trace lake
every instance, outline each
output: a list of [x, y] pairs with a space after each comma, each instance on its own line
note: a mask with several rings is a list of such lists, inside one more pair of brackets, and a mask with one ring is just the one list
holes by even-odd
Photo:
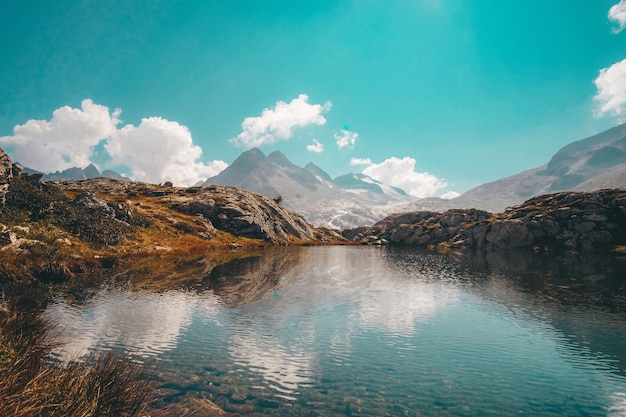
[[[64, 345], [56, 354], [61, 357], [75, 357], [84, 353], [117, 347], [156, 361], [165, 402], [174, 402], [187, 395], [209, 398], [229, 412], [290, 416], [511, 416], [626, 416], [626, 315], [623, 310], [585, 302], [574, 290], [606, 279], [623, 293], [624, 271], [612, 264], [599, 266], [609, 271], [609, 277], [596, 273], [597, 266], [564, 265], [563, 269], [506, 253], [492, 258], [460, 258], [408, 248], [340, 247], [275, 248], [214, 268], [174, 289], [157, 293], [109, 285], [81, 304], [70, 304], [61, 296], [47, 308], [44, 316], [58, 325]], [[559, 289], [566, 297], [558, 298]]]

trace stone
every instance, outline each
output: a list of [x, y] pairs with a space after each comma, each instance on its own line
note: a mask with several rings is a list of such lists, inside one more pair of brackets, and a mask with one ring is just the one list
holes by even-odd
[[3, 206], [5, 203], [5, 197], [8, 190], [8, 185], [13, 176], [12, 165], [11, 159], [7, 153], [0, 147], [0, 206]]
[[5, 231], [0, 232], [0, 245], [9, 245], [16, 242], [17, 238], [16, 233], [10, 230], [3, 230]]
[[75, 207], [89, 210], [98, 211], [114, 216], [116, 212], [108, 205], [107, 201], [99, 197], [92, 192], [85, 192], [78, 195], [72, 204]]

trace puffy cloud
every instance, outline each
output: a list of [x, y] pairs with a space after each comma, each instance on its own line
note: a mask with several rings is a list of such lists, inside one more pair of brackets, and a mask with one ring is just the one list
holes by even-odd
[[143, 118], [139, 126], [127, 125], [117, 131], [105, 145], [114, 165], [127, 165], [131, 170], [133, 179], [148, 182], [159, 182], [170, 181], [178, 185], [189, 186], [216, 174], [228, 166], [224, 161], [214, 161], [208, 165], [198, 161], [202, 154], [202, 150], [199, 146], [193, 145], [191, 133], [187, 127], [160, 117]]
[[334, 136], [337, 142], [338, 148], [341, 149], [347, 146], [353, 148], [358, 137], [358, 133], [354, 132], [344, 129], [342, 129], [341, 134], [335, 134]]
[[51, 121], [41, 120], [30, 120], [24, 124], [15, 126], [13, 136], [0, 137], [0, 143], [12, 145], [12, 159], [26, 166], [47, 172], [66, 169], [72, 167], [84, 167], [89, 165], [94, 147], [114, 133], [119, 122], [120, 109], [116, 110], [111, 114], [106, 106], [95, 104], [90, 99], [82, 100], [80, 109], [65, 106], [55, 110]]
[[626, 104], [626, 59], [623, 60], [614, 64], [608, 68], [601, 69], [599, 75], [594, 82], [597, 87], [598, 93], [593, 99], [599, 103], [599, 107], [595, 110], [594, 114], [597, 118], [606, 115], [623, 115]]
[[620, 27], [613, 29], [613, 33], [617, 34], [623, 30], [626, 26], [626, 0], [622, 0], [617, 4], [613, 5], [608, 12], [608, 16], [609, 20], [616, 22]]
[[307, 145], [307, 147], [306, 147], [308, 151], [318, 153], [322, 153], [324, 149], [324, 146], [320, 142], [313, 138], [314, 144]]
[[330, 110], [332, 105], [331, 102], [327, 102], [322, 105], [318, 104], [308, 104], [309, 97], [305, 94], [301, 94], [289, 103], [278, 101], [274, 108], [265, 108], [260, 117], [246, 117], [242, 123], [242, 132], [236, 137], [229, 140], [232, 143], [240, 147], [250, 148], [272, 143], [278, 140], [287, 140], [291, 138], [295, 127], [302, 127], [313, 124], [316, 125], [322, 125], [326, 123], [326, 119], [322, 114]]
[[396, 157], [392, 157], [379, 164], [371, 164], [361, 172], [385, 184], [401, 188], [409, 194], [422, 198], [433, 196], [437, 190], [447, 187], [447, 183], [433, 175], [425, 172], [421, 173], [415, 171], [415, 159], [408, 157], [400, 159]]
[[445, 199], [453, 199], [459, 197], [461, 194], [455, 191], [448, 191], [440, 196], [440, 198]]
[[370, 158], [351, 158], [350, 164], [351, 166], [366, 165], [372, 165], [372, 162]]
[[139, 126], [127, 125], [118, 130], [121, 110], [117, 109], [111, 113], [108, 107], [96, 104], [88, 98], [81, 103], [81, 109], [64, 106], [54, 111], [52, 120], [31, 120], [24, 124], [15, 127], [13, 136], [0, 137], [0, 143], [10, 145], [12, 159], [28, 167], [47, 172], [76, 167], [83, 168], [90, 164], [96, 146], [104, 142], [104, 149], [111, 158], [110, 164], [114, 166], [124, 165], [132, 171], [131, 179], [157, 183], [169, 180], [178, 185], [188, 186], [215, 175], [228, 166], [224, 161], [216, 161], [206, 164], [198, 161], [202, 154], [201, 148], [194, 145], [188, 128], [177, 123], [158, 117], [144, 118]]

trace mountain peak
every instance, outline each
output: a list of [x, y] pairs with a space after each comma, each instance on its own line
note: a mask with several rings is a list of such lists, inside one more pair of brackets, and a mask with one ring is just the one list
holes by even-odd
[[292, 164], [285, 155], [281, 152], [277, 150], [269, 154], [267, 158], [270, 161], [276, 164], [283, 166], [291, 166]]
[[92, 164], [90, 164], [85, 168], [83, 169], [84, 175], [85, 173], [86, 178], [91, 179], [97, 178], [101, 176], [101, 174], [97, 168]]
[[327, 173], [322, 169], [310, 161], [308, 164], [304, 166], [304, 169], [308, 171], [314, 175], [332, 183], [332, 179], [328, 173]]

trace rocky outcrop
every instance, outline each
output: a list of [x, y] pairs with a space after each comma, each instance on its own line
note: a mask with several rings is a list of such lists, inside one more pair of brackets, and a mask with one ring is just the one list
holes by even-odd
[[123, 213], [133, 209], [130, 203], [121, 204], [105, 200], [105, 194], [132, 199], [137, 196], [147, 197], [162, 206], [166, 206], [173, 211], [197, 217], [206, 227], [206, 234], [215, 229], [224, 231], [236, 236], [260, 240], [274, 244], [306, 243], [340, 241], [345, 240], [336, 232], [328, 229], [312, 227], [302, 216], [286, 209], [272, 200], [258, 194], [231, 187], [210, 185], [199, 187], [182, 188], [129, 182], [105, 178], [76, 181], [57, 181], [52, 183], [64, 190], [78, 194], [73, 204], [83, 207], [105, 211], [114, 210], [116, 218], [123, 219]]
[[218, 186], [211, 185], [193, 189], [191, 194], [187, 191], [170, 196], [173, 209], [187, 214], [201, 215], [212, 223], [218, 229], [226, 231], [235, 235], [268, 241], [275, 243], [287, 243], [295, 239], [306, 241], [324, 240], [328, 230], [322, 232], [306, 222], [302, 216], [286, 209], [275, 202], [261, 195], [228, 186]]
[[349, 229], [343, 232], [345, 238], [363, 243], [378, 243], [382, 241], [397, 244], [464, 249], [510, 249], [531, 248], [536, 252], [557, 252], [589, 254], [619, 245], [626, 245], [626, 190], [602, 190], [588, 193], [564, 192], [532, 198], [521, 205], [509, 208], [503, 213], [495, 214], [473, 209], [455, 209], [443, 213], [429, 212], [416, 212], [393, 215], [368, 228]]
[[8, 185], [11, 178], [13, 177], [12, 162], [8, 154], [0, 147], [0, 206], [4, 204], [5, 200], [5, 195], [8, 190]]

